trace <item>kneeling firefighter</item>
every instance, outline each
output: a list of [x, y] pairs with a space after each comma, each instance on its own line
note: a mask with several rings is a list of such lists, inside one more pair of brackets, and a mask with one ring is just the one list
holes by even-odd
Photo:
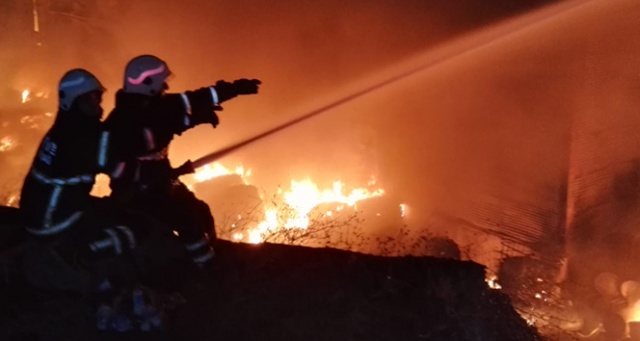
[[24, 271], [29, 282], [36, 286], [67, 292], [77, 292], [95, 295], [103, 306], [110, 304], [114, 294], [123, 288], [130, 288], [139, 282], [140, 270], [131, 256], [149, 229], [127, 217], [117, 203], [111, 199], [94, 197], [90, 195], [97, 174], [105, 173], [113, 180], [122, 176], [128, 163], [119, 156], [116, 149], [112, 148], [113, 138], [109, 131], [105, 130], [101, 120], [103, 113], [101, 105], [104, 88], [94, 75], [83, 69], [73, 69], [64, 75], [59, 84], [59, 108], [54, 123], [42, 140], [23, 184], [20, 200], [20, 212], [28, 237], [27, 249], [23, 263]]
[[123, 88], [116, 93], [115, 108], [104, 122], [121, 144], [118, 148], [124, 153], [129, 153], [130, 161], [124, 176], [111, 182], [112, 196], [121, 197], [133, 190], [132, 206], [163, 222], [177, 233], [190, 259], [197, 269], [204, 269], [211, 266], [214, 253], [212, 243], [216, 237], [213, 217], [207, 204], [195, 196], [177, 177], [194, 171], [188, 162], [183, 166], [173, 169], [168, 158], [168, 148], [173, 137], [198, 125], [207, 123], [216, 128], [220, 120], [215, 111], [221, 109], [220, 104], [239, 95], [257, 94], [260, 82], [256, 79], [239, 79], [232, 82], [221, 80], [214, 85], [182, 93], [167, 93], [167, 80], [171, 74], [167, 63], [154, 55], [142, 55], [132, 59], [126, 66]]

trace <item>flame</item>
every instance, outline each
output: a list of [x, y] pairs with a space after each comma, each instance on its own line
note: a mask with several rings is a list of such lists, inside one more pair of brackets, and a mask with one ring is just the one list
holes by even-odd
[[640, 300], [630, 304], [630, 308], [627, 314], [627, 319], [626, 317], [627, 322], [640, 322]]
[[285, 228], [307, 228], [309, 224], [309, 219], [308, 215], [314, 207], [324, 203], [341, 203], [349, 206], [353, 206], [359, 201], [365, 199], [382, 195], [385, 191], [378, 189], [372, 192], [364, 188], [357, 188], [346, 194], [344, 192], [344, 183], [337, 181], [333, 182], [332, 189], [320, 190], [316, 184], [309, 179], [301, 181], [291, 180], [291, 189], [283, 194], [285, 203], [294, 210], [296, 216], [289, 219], [284, 225]]
[[6, 136], [1, 139], [0, 140], [0, 152], [4, 152], [8, 151], [12, 149], [16, 146], [16, 141], [12, 138], [8, 136]]
[[490, 288], [493, 289], [502, 289], [501, 285], [497, 282], [497, 276], [493, 275], [484, 280]]
[[18, 201], [18, 195], [17, 195], [13, 194], [15, 195], [10, 195], [5, 204], [7, 205], [5, 206], [16, 207], [17, 207]]
[[34, 92], [27, 88], [28, 89], [24, 89], [21, 93], [21, 103], [25, 103], [31, 100], [35, 97], [36, 98], [49, 98], [49, 92], [45, 90], [46, 91], [40, 91]]
[[251, 175], [251, 169], [245, 170], [242, 165], [237, 166], [233, 171], [217, 162], [214, 163], [206, 165], [197, 169], [195, 174], [189, 179], [185, 180], [185, 182], [190, 188], [196, 183], [201, 182], [217, 177], [225, 175], [234, 174], [240, 175], [246, 185], [249, 182], [245, 179]]
[[[368, 183], [368, 188], [354, 188], [347, 192], [345, 183], [338, 181], [334, 181], [330, 189], [320, 189], [317, 184], [310, 179], [300, 180], [291, 180], [289, 189], [285, 191], [279, 188], [277, 194], [284, 204], [277, 207], [265, 207], [265, 213], [263, 219], [253, 227], [243, 232], [235, 232], [232, 237], [234, 241], [246, 241], [256, 244], [264, 242], [264, 233], [281, 229], [307, 229], [312, 222], [309, 214], [321, 204], [330, 203], [343, 204], [333, 208], [337, 211], [341, 211], [346, 206], [355, 206], [357, 202], [369, 198], [382, 196], [385, 190], [379, 189], [369, 190], [377, 184], [373, 177]], [[202, 182], [220, 176], [232, 174], [240, 175], [245, 184], [249, 184], [247, 178], [251, 173], [251, 169], [247, 170], [241, 165], [232, 170], [216, 162], [197, 169], [195, 174], [184, 182], [191, 188], [195, 183]], [[331, 217], [335, 211], [327, 209], [322, 215]], [[242, 219], [239, 215], [238, 220]]]
[[525, 319], [528, 326], [534, 326], [536, 322], [536, 318], [531, 316], [531, 317]]
[[22, 91], [21, 96], [21, 103], [25, 103], [31, 99], [30, 96], [30, 90], [28, 89], [26, 89]]

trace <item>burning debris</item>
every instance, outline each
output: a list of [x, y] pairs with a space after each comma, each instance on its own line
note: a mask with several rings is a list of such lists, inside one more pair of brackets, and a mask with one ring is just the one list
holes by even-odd
[[185, 183], [210, 203], [211, 208], [218, 220], [219, 236], [228, 236], [231, 240], [258, 243], [281, 231], [295, 229], [305, 230], [321, 219], [334, 217], [347, 209], [356, 210], [358, 203], [368, 199], [384, 195], [384, 190], [377, 187], [374, 178], [364, 187], [351, 188], [340, 181], [335, 181], [330, 189], [321, 189], [312, 179], [300, 180], [292, 179], [288, 191], [278, 187], [277, 193], [270, 195], [261, 194], [249, 181], [252, 171], [240, 165], [232, 170], [215, 161], [198, 169], [194, 175], [184, 177]]
[[44, 99], [49, 96], [45, 91], [33, 92], [29, 89], [25, 89], [14, 97], [15, 110], [20, 114], [3, 117], [0, 123], [0, 166], [3, 170], [3, 178], [0, 187], [3, 191], [0, 197], [0, 203], [6, 206], [17, 207], [19, 200], [19, 193], [22, 179], [27, 170], [33, 151], [37, 146], [42, 131], [50, 126], [53, 115], [49, 112], [43, 112], [36, 104], [36, 99]]

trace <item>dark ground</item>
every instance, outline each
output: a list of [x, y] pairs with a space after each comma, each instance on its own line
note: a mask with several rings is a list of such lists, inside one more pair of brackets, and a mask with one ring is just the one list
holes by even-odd
[[385, 258], [332, 249], [318, 249], [273, 244], [249, 245], [220, 241], [218, 247], [217, 266], [213, 274], [215, 279], [207, 288], [184, 291], [186, 303], [174, 312], [170, 328], [162, 334], [99, 334], [94, 331], [94, 321], [89, 303], [79, 298], [60, 296], [33, 290], [11, 275], [11, 264], [7, 257], [3, 260], [4, 280], [0, 301], [1, 311], [0, 340], [541, 340], [537, 335], [513, 309], [507, 296], [499, 291], [489, 289], [484, 281], [484, 268], [477, 263], [422, 257]]

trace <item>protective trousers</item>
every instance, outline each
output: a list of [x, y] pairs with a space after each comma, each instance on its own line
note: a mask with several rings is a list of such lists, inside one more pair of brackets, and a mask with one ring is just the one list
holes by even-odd
[[184, 184], [177, 180], [173, 180], [169, 190], [165, 191], [141, 192], [137, 193], [132, 203], [136, 210], [143, 212], [159, 220], [173, 230], [183, 245], [191, 261], [199, 267], [209, 266], [214, 255], [212, 243], [216, 238], [214, 223], [214, 219], [207, 204], [203, 201], [198, 199]]

